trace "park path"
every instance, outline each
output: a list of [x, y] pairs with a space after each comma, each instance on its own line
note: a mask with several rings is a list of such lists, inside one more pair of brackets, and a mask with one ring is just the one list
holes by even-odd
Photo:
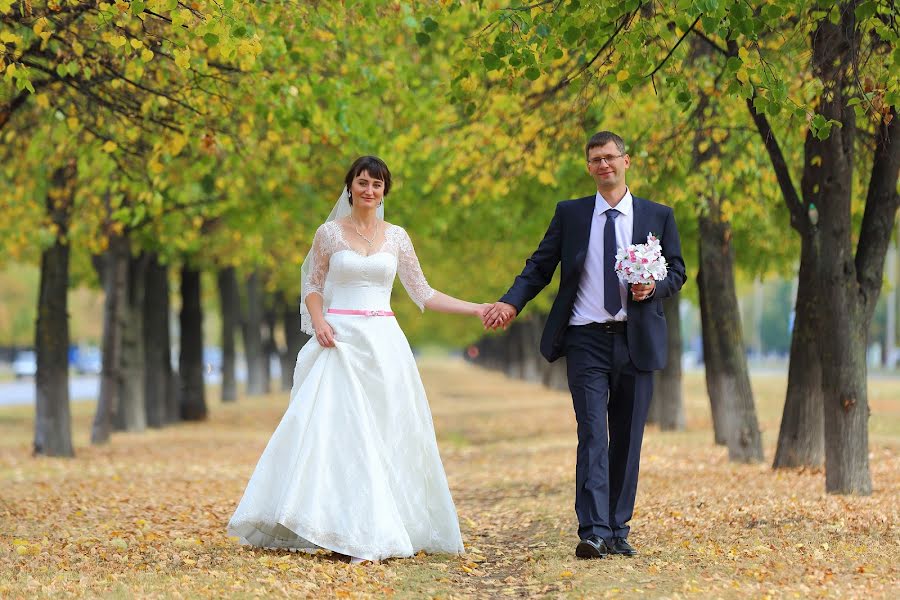
[[[641, 556], [580, 562], [574, 558], [574, 421], [568, 395], [445, 358], [427, 358], [420, 361], [441, 449], [467, 548], [465, 556], [421, 556], [355, 567], [331, 557], [240, 549], [223, 529], [271, 432], [284, 410], [286, 394], [244, 399], [227, 406], [211, 401], [209, 421], [142, 433], [115, 435], [110, 445], [95, 449], [86, 443], [92, 408], [88, 402], [74, 405], [76, 460], [35, 460], [28, 455], [32, 416], [25, 406], [0, 410], [0, 597], [394, 597], [407, 598], [588, 597], [889, 597], [900, 585], [896, 568], [900, 554], [897, 526], [900, 483], [900, 436], [894, 427], [873, 430], [872, 464], [875, 495], [865, 498], [826, 496], [821, 471], [773, 473], [768, 465], [729, 465], [724, 449], [713, 447], [700, 377], [686, 380], [688, 431], [673, 434], [648, 429], [644, 446], [641, 482], [631, 538]], [[777, 428], [778, 398], [783, 396], [783, 378], [754, 380], [769, 457]], [[874, 389], [875, 409], [897, 412], [895, 389]]]

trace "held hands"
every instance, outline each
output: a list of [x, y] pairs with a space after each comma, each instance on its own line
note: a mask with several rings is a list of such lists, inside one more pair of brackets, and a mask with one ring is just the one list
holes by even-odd
[[655, 281], [653, 279], [648, 283], [639, 283], [630, 285], [633, 299], [638, 302], [649, 299], [655, 292]]
[[501, 326], [505, 330], [511, 321], [517, 316], [517, 309], [512, 305], [502, 302], [494, 302], [496, 303], [486, 305], [487, 309], [482, 316], [483, 325], [485, 329], [490, 329], [494, 330]]

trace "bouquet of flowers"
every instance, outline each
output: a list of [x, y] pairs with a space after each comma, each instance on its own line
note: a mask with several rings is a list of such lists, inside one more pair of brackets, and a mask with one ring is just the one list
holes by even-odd
[[652, 232], [648, 235], [646, 244], [631, 244], [624, 248], [619, 247], [616, 257], [615, 271], [620, 278], [630, 284], [641, 283], [647, 283], [651, 280], [663, 280], [667, 274], [667, 262], [662, 254], [660, 242]]

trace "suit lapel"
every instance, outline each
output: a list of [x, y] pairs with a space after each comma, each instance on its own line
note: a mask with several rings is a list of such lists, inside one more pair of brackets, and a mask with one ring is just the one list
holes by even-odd
[[633, 227], [631, 244], [646, 243], [646, 237], [648, 233], [647, 228], [644, 208], [645, 208], [643, 199], [639, 198], [633, 196]]
[[575, 230], [577, 237], [577, 252], [575, 258], [576, 270], [580, 271], [585, 260], [591, 232], [591, 228], [594, 221], [593, 217], [595, 206], [596, 196], [591, 196], [580, 199], [583, 200], [577, 204], [577, 210], [575, 215]]

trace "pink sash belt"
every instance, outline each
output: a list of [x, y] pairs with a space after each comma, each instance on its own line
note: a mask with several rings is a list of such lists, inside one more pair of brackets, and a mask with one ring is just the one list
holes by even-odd
[[329, 308], [326, 312], [331, 314], [346, 315], [373, 316], [394, 316], [394, 312], [382, 310], [369, 310], [347, 309], [337, 309]]

